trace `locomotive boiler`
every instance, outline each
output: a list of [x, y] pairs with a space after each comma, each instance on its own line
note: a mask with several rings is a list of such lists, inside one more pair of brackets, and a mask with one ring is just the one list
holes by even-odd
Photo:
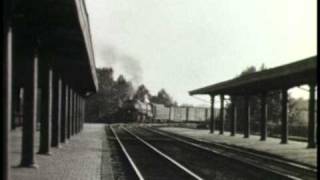
[[147, 102], [143, 102], [139, 100], [135, 99], [128, 99], [124, 101], [123, 101], [120, 106], [117, 115], [118, 113], [118, 118], [125, 122], [147, 122], [151, 120], [153, 116], [152, 112], [152, 108], [151, 104]]

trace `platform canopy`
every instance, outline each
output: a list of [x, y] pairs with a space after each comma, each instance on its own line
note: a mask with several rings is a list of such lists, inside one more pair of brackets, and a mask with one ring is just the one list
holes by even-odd
[[24, 58], [23, 51], [28, 51], [30, 46], [33, 46], [31, 42], [35, 40], [40, 52], [39, 63], [43, 62], [52, 64], [55, 70], [70, 84], [80, 93], [84, 94], [98, 91], [98, 82], [96, 74], [95, 64], [92, 44], [88, 16], [85, 4], [83, 0], [36, 0], [26, 1], [16, 0], [12, 2], [12, 24], [15, 34], [14, 40], [16, 55], [18, 59]]
[[263, 92], [267, 92], [273, 90], [279, 90], [285, 88], [289, 88], [305, 84], [312, 84], [316, 83], [317, 77], [317, 56], [313, 56], [296, 62], [273, 68], [268, 69], [253, 73], [248, 74], [232, 79], [208, 86], [190, 91], [189, 92], [190, 95], [203, 94], [208, 94], [213, 95], [217, 94], [234, 95], [257, 94]]

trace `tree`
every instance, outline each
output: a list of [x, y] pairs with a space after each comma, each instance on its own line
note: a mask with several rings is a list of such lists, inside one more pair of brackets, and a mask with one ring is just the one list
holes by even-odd
[[104, 108], [107, 107], [112, 103], [110, 103], [111, 99], [107, 98], [110, 96], [114, 82], [113, 77], [113, 69], [111, 68], [103, 68], [101, 69], [97, 69], [97, 76], [99, 83], [99, 91], [95, 94], [89, 97], [87, 101], [86, 112], [86, 118], [90, 121], [96, 121], [100, 118], [104, 116], [105, 113], [109, 111], [109, 108]]
[[158, 92], [157, 96], [152, 96], [150, 100], [151, 102], [159, 104], [164, 104], [162, 105], [169, 106], [176, 105], [177, 103], [173, 101], [173, 100], [169, 94], [164, 90], [166, 89], [162, 89]]
[[133, 98], [137, 100], [139, 100], [143, 102], [145, 102], [146, 98], [148, 98], [148, 100], [151, 96], [148, 89], [144, 86], [146, 85], [141, 84], [143, 85], [140, 85], [135, 93]]
[[[99, 89], [104, 90], [109, 90], [112, 86], [114, 82], [113, 75], [113, 69], [111, 68], [103, 68], [99, 69], [98, 67], [97, 72], [97, 77], [99, 81]], [[101, 92], [103, 91], [100, 91], [97, 93]]]
[[124, 100], [129, 99], [130, 99], [132, 95], [134, 90], [133, 87], [132, 83], [130, 81], [126, 81], [126, 80], [123, 75], [120, 75], [117, 80], [114, 86], [115, 93], [114, 91], [114, 93], [116, 97], [118, 100], [118, 102], [122, 103]]
[[127, 81], [121, 74], [115, 82], [113, 75], [113, 68], [103, 68], [101, 69], [97, 69], [97, 75], [99, 83], [99, 91], [95, 94], [89, 97], [87, 103], [86, 115], [86, 119], [88, 119], [92, 121], [96, 121], [103, 118], [105, 120], [110, 120], [117, 111], [120, 103], [129, 98], [132, 94], [133, 90], [132, 83]]
[[255, 73], [256, 72], [256, 68], [254, 66], [250, 66], [248, 67], [244, 70], [242, 71], [238, 77], [242, 77], [248, 74]]
[[308, 108], [308, 101], [301, 98], [297, 99], [295, 99], [291, 98], [288, 104], [288, 111], [289, 109], [288, 118], [289, 124], [291, 124], [297, 126], [307, 126], [308, 120], [307, 121], [308, 114], [307, 116]]

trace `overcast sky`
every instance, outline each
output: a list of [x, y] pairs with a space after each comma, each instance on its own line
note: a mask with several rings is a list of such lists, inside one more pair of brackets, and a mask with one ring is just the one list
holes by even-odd
[[[133, 80], [135, 84], [143, 83], [154, 94], [164, 87], [171, 96], [180, 103], [199, 104], [205, 103], [188, 95], [188, 91], [232, 78], [239, 74], [247, 67], [253, 65], [258, 67], [263, 63], [269, 68], [288, 63], [308, 57], [316, 55], [316, 5], [316, 0], [134, 0], [86, 0], [90, 23], [96, 63], [97, 67], [110, 66], [114, 68], [115, 78], [120, 74], [124, 74], [129, 79]], [[303, 95], [303, 90], [298, 91], [298, 95]], [[199, 97], [203, 99], [209, 99], [205, 96]]]

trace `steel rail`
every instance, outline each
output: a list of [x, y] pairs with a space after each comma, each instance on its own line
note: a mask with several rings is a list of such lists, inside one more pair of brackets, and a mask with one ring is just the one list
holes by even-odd
[[172, 158], [162, 152], [155, 147], [153, 146], [149, 143], [142, 139], [142, 138], [131, 132], [126, 128], [124, 127], [122, 127], [123, 129], [137, 139], [145, 145], [157, 153], [161, 156], [168, 160], [172, 163], [177, 166], [184, 171], [193, 177], [198, 180], [203, 180], [203, 178], [202, 178], [195, 173], [190, 170]]
[[[159, 130], [155, 130], [143, 127], [143, 129], [148, 130], [152, 132], [156, 133], [163, 136], [167, 136], [168, 137], [192, 146], [200, 149], [214, 153], [229, 158], [231, 158], [254, 167], [273, 173], [286, 178], [294, 180], [302, 180], [302, 178], [294, 176], [280, 172], [277, 170], [272, 169], [260, 166], [253, 163], [242, 160], [238, 158], [237, 159], [226, 155], [220, 152], [207, 147], [202, 146], [198, 144], [182, 139], [181, 138], [172, 136], [164, 132], [160, 132]], [[250, 154], [249, 153], [253, 156], [257, 156], [259, 155], [249, 152], [241, 152]], [[226, 147], [224, 146], [225, 149], [230, 149], [232, 148]], [[300, 164], [299, 167], [297, 168], [300, 168]], [[201, 142], [203, 141], [198, 141]], [[195, 141], [197, 141], [196, 139]], [[214, 145], [216, 145], [215, 143]], [[238, 151], [237, 149], [236, 151]], [[220, 144], [219, 145], [220, 147]]]
[[[221, 148], [223, 148], [234, 151], [247, 154], [261, 158], [267, 160], [292, 166], [296, 168], [300, 168], [307, 171], [311, 171], [313, 173], [317, 173], [317, 169], [316, 171], [314, 168], [301, 164], [289, 161], [289, 162], [284, 160], [268, 157], [268, 156], [256, 153], [243, 150], [234, 148], [227, 145], [220, 144], [212, 142], [209, 143], [205, 141], [196, 139], [190, 138], [191, 139], [194, 141], [201, 143], [203, 143], [220, 147]], [[149, 129], [144, 127], [141, 128], [143, 128], [159, 134], [161, 135], [165, 135], [172, 138], [174, 137], [168, 134], [173, 134], [169, 132], [161, 132], [158, 130]], [[180, 136], [181, 135], [177, 135], [175, 136]], [[190, 137], [185, 137], [188, 138]], [[180, 137], [176, 137], [178, 138]], [[161, 134], [162, 133], [164, 134]]]
[[127, 151], [117, 134], [112, 127], [111, 125], [110, 127], [111, 131], [114, 136], [116, 139], [121, 148], [122, 151], [125, 155], [129, 162], [131, 166], [134, 170], [134, 171], [139, 179], [140, 180], [144, 180], [144, 178], [141, 173], [137, 166], [136, 166], [134, 162]]
[[[278, 159], [266, 156], [266, 155], [256, 153], [243, 150], [228, 146], [229, 145], [225, 145], [212, 142], [209, 143], [203, 140], [191, 139], [198, 142], [216, 146], [220, 148], [222, 148], [246, 154], [260, 158], [266, 160], [276, 162], [276, 163], [288, 165], [293, 167], [302, 169], [306, 171], [310, 171], [312, 173], [317, 173], [317, 170], [314, 168], [301, 164], [290, 161], [286, 161], [281, 159]], [[172, 134], [173, 133], [167, 132], [168, 133], [162, 132], [161, 132], [158, 130], [153, 130], [142, 127], [145, 129], [160, 133], [163, 133], [169, 137], [174, 137], [168, 134]], [[178, 136], [177, 138], [179, 138]], [[187, 136], [186, 138], [188, 138]]]

